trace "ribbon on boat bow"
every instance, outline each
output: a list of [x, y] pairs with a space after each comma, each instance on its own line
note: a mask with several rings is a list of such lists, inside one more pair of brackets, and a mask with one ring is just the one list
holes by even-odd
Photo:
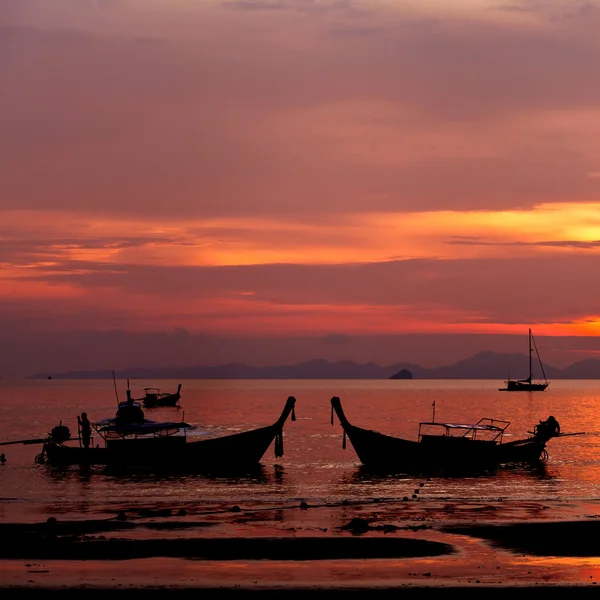
[[[274, 443], [275, 451], [275, 457], [277, 458], [283, 456], [284, 453], [283, 448], [283, 428], [275, 435], [275, 445]], [[292, 405], [291, 417], [291, 421], [296, 421], [295, 411], [295, 407]]]
[[[343, 435], [342, 448], [345, 449], [346, 449], [346, 437], [347, 439], [346, 431], [347, 430], [343, 429]], [[334, 423], [334, 409], [332, 404], [331, 411], [331, 425], [335, 424]]]

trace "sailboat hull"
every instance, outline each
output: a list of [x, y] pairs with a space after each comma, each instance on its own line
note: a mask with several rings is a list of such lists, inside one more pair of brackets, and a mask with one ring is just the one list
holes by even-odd
[[548, 387], [548, 383], [531, 383], [515, 381], [506, 381], [507, 385], [507, 388], [499, 388], [499, 391], [544, 391]]
[[[529, 329], [529, 377], [525, 379], [517, 379], [513, 380], [509, 379], [505, 381], [507, 387], [503, 388], [499, 388], [499, 391], [525, 391], [529, 392], [538, 391], [543, 391], [548, 387], [549, 383], [546, 378], [542, 363], [534, 341], [533, 335], [531, 329]], [[535, 349], [540, 368], [544, 376], [545, 382], [533, 381], [532, 357], [535, 346]]]

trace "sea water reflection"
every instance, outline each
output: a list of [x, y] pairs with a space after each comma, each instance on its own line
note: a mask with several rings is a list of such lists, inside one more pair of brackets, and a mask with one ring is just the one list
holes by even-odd
[[[600, 446], [595, 415], [600, 414], [600, 385], [596, 382], [554, 382], [545, 393], [504, 394], [498, 391], [495, 381], [464, 382], [454, 381], [189, 381], [183, 381], [181, 408], [146, 409], [147, 417], [159, 420], [181, 420], [214, 430], [235, 432], [270, 424], [277, 418], [288, 395], [296, 396], [296, 421], [287, 421], [284, 428], [284, 456], [277, 458], [272, 447], [267, 451], [258, 472], [230, 474], [175, 474], [121, 473], [99, 468], [58, 468], [34, 463], [40, 446], [4, 446], [8, 463], [0, 467], [1, 484], [0, 519], [8, 518], [11, 511], [34, 512], [47, 505], [70, 507], [110, 506], [125, 502], [132, 504], [205, 502], [241, 504], [245, 502], [298, 502], [318, 503], [412, 497], [435, 499], [597, 499], [600, 486]], [[436, 402], [436, 419], [471, 422], [485, 416], [512, 421], [507, 436], [521, 437], [542, 419], [553, 413], [561, 422], [562, 430], [586, 434], [549, 441], [547, 465], [538, 469], [516, 467], [465, 477], [431, 477], [370, 473], [361, 466], [349, 442], [344, 450], [341, 426], [330, 421], [330, 397], [341, 396], [348, 419], [359, 426], [415, 440], [419, 422], [431, 419], [432, 402]], [[0, 441], [43, 435], [61, 421], [76, 430], [76, 416], [84, 410], [95, 420], [114, 415], [116, 405], [112, 381], [15, 381], [1, 380]], [[166, 390], [173, 386], [173, 382], [150, 382]]]

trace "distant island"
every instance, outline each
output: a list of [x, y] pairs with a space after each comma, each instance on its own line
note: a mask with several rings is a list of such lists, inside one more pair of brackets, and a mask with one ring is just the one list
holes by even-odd
[[400, 371], [390, 376], [389, 379], [413, 379], [412, 373], [409, 370], [405, 369], [401, 369]]
[[[398, 363], [383, 367], [372, 362], [362, 364], [352, 361], [331, 362], [323, 359], [315, 359], [291, 365], [257, 367], [236, 363], [213, 366], [192, 366], [176, 368], [154, 367], [132, 367], [125, 370], [114, 370], [115, 377], [122, 379], [173, 379], [177, 380], [196, 379], [494, 379], [502, 381], [508, 378], [527, 377], [529, 356], [521, 354], [503, 354], [486, 351], [450, 365], [427, 369], [412, 363]], [[573, 364], [565, 369], [559, 369], [544, 363], [544, 369], [548, 379], [600, 379], [600, 360], [588, 359]], [[69, 371], [62, 373], [40, 373], [33, 375], [29, 379], [107, 379], [113, 376], [113, 369]], [[542, 373], [534, 373], [534, 377], [541, 377]]]

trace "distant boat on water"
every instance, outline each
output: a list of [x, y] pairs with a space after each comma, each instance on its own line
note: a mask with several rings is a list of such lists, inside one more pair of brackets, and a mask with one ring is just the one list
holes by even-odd
[[[499, 388], [499, 391], [544, 391], [549, 385], [533, 335], [530, 327], [528, 335], [529, 339], [529, 376], [525, 379], [506, 379], [506, 388]], [[532, 360], [534, 348], [536, 353], [537, 358], [540, 369], [544, 378], [544, 381], [534, 381], [533, 370], [533, 360]]]
[[151, 408], [171, 406], [176, 406], [180, 401], [182, 384], [180, 383], [176, 391], [174, 392], [161, 392], [159, 388], [153, 387], [144, 388], [144, 397], [132, 400], [128, 382], [127, 398], [134, 402], [138, 402], [144, 405], [145, 408]]

